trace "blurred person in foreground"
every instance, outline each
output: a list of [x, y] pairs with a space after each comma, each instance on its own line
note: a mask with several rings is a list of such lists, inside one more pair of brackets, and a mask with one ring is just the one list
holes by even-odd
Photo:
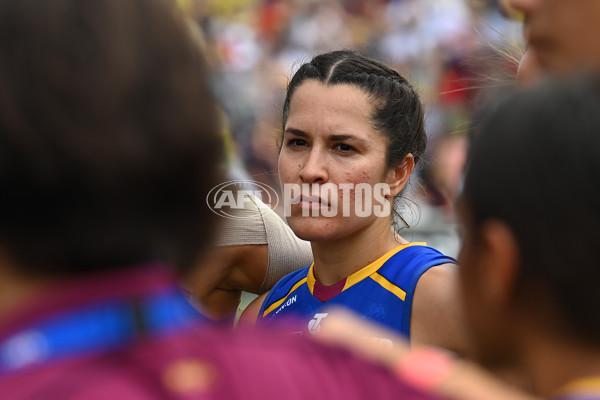
[[[600, 240], [596, 233], [600, 226], [600, 204], [597, 190], [591, 182], [600, 181], [600, 134], [600, 87], [598, 79], [580, 79], [567, 81], [551, 81], [512, 97], [500, 104], [483, 123], [470, 150], [470, 161], [457, 207], [463, 233], [463, 242], [459, 258], [462, 288], [472, 356], [483, 365], [492, 369], [515, 368], [524, 372], [532, 384], [529, 393], [516, 391], [469, 362], [450, 359], [446, 354], [432, 349], [418, 348], [410, 352], [365, 345], [364, 338], [382, 334], [360, 321], [333, 318], [323, 322], [321, 338], [348, 346], [387, 366], [418, 386], [458, 399], [493, 398], [526, 398], [530, 396], [552, 399], [600, 399], [600, 324], [596, 316], [600, 311], [600, 293], [597, 289], [595, 259]], [[581, 235], [563, 235], [577, 230]]]
[[346, 352], [317, 344], [307, 339], [273, 333], [247, 332], [237, 335], [227, 330], [214, 330], [201, 324], [198, 315], [180, 293], [175, 276], [188, 273], [212, 231], [215, 222], [203, 199], [220, 177], [217, 166], [221, 154], [217, 112], [206, 81], [204, 60], [185, 22], [168, 0], [64, 0], [44, 1], [0, 0], [0, 188], [0, 365], [0, 394], [5, 399], [36, 399], [299, 398], [384, 398], [429, 399], [371, 363], [363, 362]]
[[524, 23], [524, 34], [527, 45], [527, 50], [521, 63], [519, 78], [522, 83], [531, 83], [546, 74], [565, 76], [584, 70], [592, 69], [596, 70], [600, 69], [600, 43], [597, 39], [600, 32], [600, 2], [593, 0], [503, 0], [502, 2], [510, 15], [522, 19]]
[[475, 357], [487, 366], [516, 366], [526, 373], [536, 394], [548, 398], [600, 398], [600, 342], [600, 325], [596, 317], [600, 309], [600, 298], [596, 280], [596, 253], [600, 242], [596, 232], [600, 227], [600, 205], [597, 191], [592, 183], [600, 181], [600, 134], [600, 87], [596, 80], [579, 80], [550, 82], [528, 92], [522, 93], [501, 104], [484, 123], [473, 143], [463, 189], [457, 208], [464, 232], [462, 248], [459, 257], [466, 311]]
[[[195, 267], [181, 280], [182, 290], [192, 305], [204, 316], [214, 322], [233, 326], [237, 311], [244, 306], [244, 293], [249, 296], [262, 294], [269, 290], [280, 278], [297, 269], [312, 262], [312, 255], [309, 243], [298, 238], [279, 215], [267, 204], [263, 203], [263, 194], [266, 200], [270, 199], [269, 194], [264, 189], [265, 185], [258, 185], [246, 171], [240, 159], [226, 113], [221, 111], [221, 136], [223, 143], [223, 166], [226, 171], [222, 180], [233, 184], [221, 183], [230, 189], [235, 188], [232, 199], [225, 202], [228, 206], [223, 205], [218, 209], [212, 210], [225, 212], [228, 216], [223, 218], [223, 213], [219, 212], [220, 219], [218, 228], [207, 245], [208, 249], [195, 263]], [[215, 79], [223, 67], [213, 53], [202, 30], [190, 20], [190, 29], [201, 47], [211, 71], [212, 87], [218, 86]], [[184, 11], [189, 10], [190, 2], [181, 0], [177, 2]], [[240, 192], [248, 191], [241, 201]], [[211, 205], [207, 194], [206, 202], [214, 207], [215, 201]], [[251, 194], [252, 190], [257, 190], [258, 196]]]

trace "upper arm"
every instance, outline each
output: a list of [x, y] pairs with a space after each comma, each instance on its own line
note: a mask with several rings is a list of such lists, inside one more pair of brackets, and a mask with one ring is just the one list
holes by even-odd
[[444, 264], [431, 268], [422, 275], [417, 284], [414, 295], [411, 316], [410, 340], [412, 345], [431, 345], [443, 348], [459, 353], [464, 354], [466, 348], [464, 328], [465, 329], [461, 295], [459, 288], [458, 266], [454, 264]]
[[219, 285], [224, 288], [232, 288], [245, 291], [254, 294], [258, 294], [266, 275], [268, 263], [268, 244], [250, 245], [232, 246], [226, 247], [231, 250], [233, 256], [231, 269], [225, 278]]
[[204, 314], [210, 317], [221, 318], [233, 315], [237, 310], [243, 291], [257, 294], [260, 287], [265, 277], [268, 259], [267, 250], [267, 245], [218, 246], [209, 250], [198, 260], [194, 269], [184, 280], [182, 284], [191, 291], [202, 306]]
[[250, 303], [244, 310], [240, 315], [239, 324], [252, 326], [256, 324], [257, 319], [258, 319], [261, 307], [263, 303], [269, 292], [266, 292], [259, 296]]

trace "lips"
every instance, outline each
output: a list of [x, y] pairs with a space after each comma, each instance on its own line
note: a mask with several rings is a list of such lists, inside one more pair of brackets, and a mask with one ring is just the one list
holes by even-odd
[[301, 195], [297, 202], [297, 205], [302, 208], [312, 208], [310, 209], [317, 208], [330, 207], [331, 204], [318, 196]]

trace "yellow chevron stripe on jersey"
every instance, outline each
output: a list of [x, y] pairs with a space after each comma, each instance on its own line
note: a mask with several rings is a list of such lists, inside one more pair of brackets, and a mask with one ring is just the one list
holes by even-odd
[[[303, 268], [286, 276], [275, 285], [261, 306], [259, 322], [264, 327], [293, 316], [298, 322], [303, 320], [307, 323], [302, 332], [310, 331], [308, 324], [311, 320], [320, 321], [321, 316], [329, 307], [342, 306], [396, 331], [410, 338], [411, 314], [416, 286], [420, 277], [433, 266], [457, 262], [434, 249], [418, 243], [412, 243], [398, 246], [349, 276], [344, 282], [344, 290], [325, 302], [315, 297], [316, 280], [317, 266], [313, 265]], [[303, 279], [307, 284], [298, 283]], [[273, 306], [274, 300], [280, 300]], [[310, 324], [314, 328], [315, 324]]]
[[307, 285], [310, 292], [310, 293], [314, 295], [314, 288], [316, 280], [314, 273], [314, 261], [311, 265], [307, 274]]
[[[353, 285], [372, 275], [374, 273], [394, 255], [405, 248], [417, 245], [426, 246], [426, 242], [414, 242], [401, 245], [391, 250], [370, 264], [347, 277], [345, 285], [342, 291], [347, 289]], [[307, 285], [310, 293], [314, 295], [314, 288], [316, 279], [314, 273], [314, 262], [310, 267], [307, 276]], [[382, 284], [382, 286], [389, 290], [399, 297], [403, 298], [396, 292], [390, 289]], [[386, 280], [387, 282], [399, 290], [405, 295], [404, 291]], [[383, 276], [380, 277], [384, 279]]]
[[284, 303], [284, 302], [290, 294], [296, 290], [296, 289], [307, 281], [307, 278], [303, 278], [303, 279], [296, 283], [284, 297], [274, 303], [267, 309], [265, 311], [263, 314], [263, 318], [268, 314]]
[[398, 297], [403, 301], [406, 299], [406, 292], [396, 285], [392, 283], [383, 276], [376, 272], [369, 276], [384, 288], [392, 293]]
[[370, 264], [356, 272], [350, 275], [347, 279], [344, 287], [342, 291], [347, 289], [356, 284], [375, 273], [378, 269], [394, 255], [404, 249], [415, 245], [426, 246], [426, 243], [422, 242], [415, 242], [401, 245], [391, 250]]

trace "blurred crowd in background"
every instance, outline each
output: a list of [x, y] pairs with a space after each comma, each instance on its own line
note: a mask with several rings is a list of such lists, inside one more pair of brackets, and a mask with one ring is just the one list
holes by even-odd
[[410, 241], [423, 241], [449, 255], [457, 256], [459, 244], [453, 221], [453, 203], [463, 169], [468, 132], [476, 119], [478, 107], [495, 87], [503, 87], [513, 79], [522, 47], [522, 24], [504, 16], [501, 0], [178, 0], [197, 23], [204, 37], [206, 49], [214, 68], [214, 88], [221, 102], [227, 122], [226, 138], [231, 179], [251, 179], [277, 188], [278, 141], [281, 135], [281, 111], [287, 82], [297, 67], [317, 53], [348, 47], [385, 62], [398, 70], [417, 86], [427, 111], [428, 154], [406, 196], [406, 209], [401, 211], [409, 226], [401, 234]]

